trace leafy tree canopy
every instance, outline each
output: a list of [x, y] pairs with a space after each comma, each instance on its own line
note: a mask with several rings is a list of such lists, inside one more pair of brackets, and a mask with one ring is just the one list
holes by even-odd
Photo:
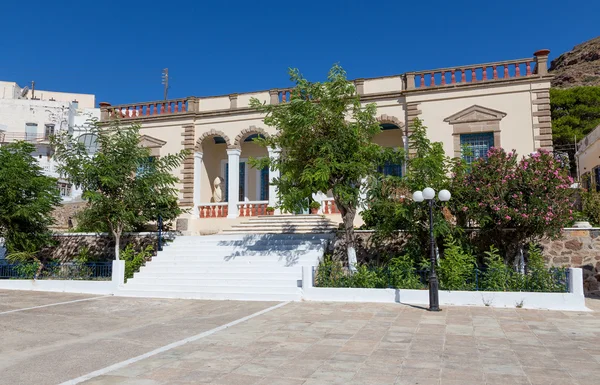
[[359, 202], [361, 181], [375, 170], [381, 155], [381, 147], [371, 141], [381, 129], [375, 117], [376, 111], [375, 104], [362, 105], [354, 85], [347, 80], [345, 71], [338, 65], [334, 65], [329, 72], [327, 82], [309, 82], [295, 69], [289, 69], [290, 78], [295, 83], [289, 103], [275, 105], [265, 104], [256, 99], [251, 99], [251, 106], [266, 114], [264, 123], [277, 129], [277, 135], [258, 141], [265, 146], [284, 149], [279, 159], [267, 159], [254, 161], [255, 168], [269, 166], [280, 171], [280, 178], [274, 182], [279, 190], [282, 208], [291, 212], [308, 207], [310, 194], [320, 191], [325, 193], [331, 191], [342, 216], [348, 244], [349, 262], [351, 269], [355, 263], [353, 222]]
[[74, 184], [82, 187], [83, 193], [82, 198], [89, 203], [82, 216], [88, 225], [95, 222], [101, 228], [108, 228], [116, 240], [115, 255], [119, 259], [119, 243], [122, 233], [140, 226], [161, 216], [165, 220], [173, 220], [183, 212], [177, 205], [178, 190], [174, 187], [179, 180], [173, 173], [188, 155], [185, 151], [158, 157], [151, 157], [150, 149], [140, 146], [140, 127], [137, 123], [122, 127], [119, 121], [114, 121], [108, 126], [93, 125], [90, 132], [97, 136], [98, 150], [94, 155], [88, 154], [84, 146], [71, 136], [65, 133], [55, 138], [53, 142], [56, 149], [56, 156], [60, 163], [59, 170], [66, 175]]
[[37, 253], [44, 247], [49, 246], [52, 242], [51, 234], [48, 227], [54, 223], [51, 213], [61, 200], [57, 186], [57, 180], [43, 174], [41, 168], [31, 154], [35, 149], [34, 145], [24, 142], [17, 142], [0, 147], [0, 237], [4, 238], [10, 260], [37, 259]]
[[556, 151], [567, 152], [571, 161], [571, 170], [574, 176], [575, 170], [574, 153], [575, 155], [574, 141], [580, 141], [596, 127], [600, 124], [600, 87], [588, 86], [583, 86], [566, 89], [550, 88], [550, 94], [553, 140]]

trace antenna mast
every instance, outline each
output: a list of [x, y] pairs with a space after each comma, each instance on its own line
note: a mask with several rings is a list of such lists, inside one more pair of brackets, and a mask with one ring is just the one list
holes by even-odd
[[168, 83], [169, 77], [168, 72], [168, 68], [164, 68], [162, 72], [162, 83], [164, 86], [164, 100], [167, 100], [168, 98], [168, 90], [169, 86]]

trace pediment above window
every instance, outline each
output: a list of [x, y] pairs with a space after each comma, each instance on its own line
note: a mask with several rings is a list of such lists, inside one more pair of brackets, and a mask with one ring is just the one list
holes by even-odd
[[479, 122], [498, 121], [505, 117], [507, 114], [503, 112], [496, 110], [484, 107], [477, 105], [473, 105], [450, 116], [443, 120], [451, 124], [457, 124], [475, 122]]
[[161, 140], [147, 135], [142, 135], [140, 138], [140, 144], [142, 147], [153, 148], [160, 148], [166, 144], [166, 141]]

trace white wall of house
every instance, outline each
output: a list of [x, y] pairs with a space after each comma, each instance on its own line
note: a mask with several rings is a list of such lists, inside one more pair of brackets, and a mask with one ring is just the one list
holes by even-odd
[[85, 133], [89, 130], [88, 120], [92, 118], [100, 119], [100, 109], [94, 108], [95, 96], [88, 94], [80, 94], [35, 90], [35, 99], [31, 99], [32, 93], [30, 89], [26, 95], [22, 94], [23, 89], [14, 82], [0, 82], [0, 145], [18, 140], [26, 140], [34, 144], [36, 148], [32, 155], [39, 163], [46, 175], [58, 178], [63, 200], [67, 201], [75, 199], [81, 195], [81, 191], [72, 187], [66, 180], [60, 179], [60, 175], [56, 171], [56, 165], [52, 157], [52, 151], [49, 145], [49, 136], [67, 130], [77, 137]]

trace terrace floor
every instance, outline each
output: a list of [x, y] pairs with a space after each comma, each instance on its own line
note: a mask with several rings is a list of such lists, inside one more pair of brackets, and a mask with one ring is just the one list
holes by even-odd
[[394, 304], [319, 303], [303, 302], [281, 303], [150, 299], [14, 291], [0, 291], [0, 384], [126, 384], [145, 385], [210, 383], [231, 385], [242, 384], [306, 385], [315, 384], [461, 384], [586, 384], [596, 382], [600, 365], [600, 300], [588, 299], [588, 306], [595, 312], [565, 312], [477, 307], [447, 307], [438, 313], [431, 313], [421, 308]]

